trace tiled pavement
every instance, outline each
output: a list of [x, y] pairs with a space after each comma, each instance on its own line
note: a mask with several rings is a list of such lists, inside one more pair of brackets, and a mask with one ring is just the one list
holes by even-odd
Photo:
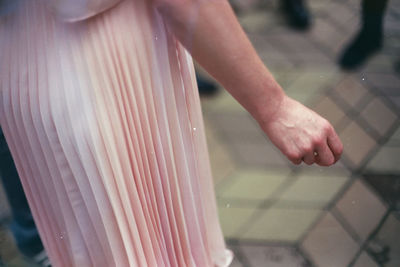
[[[400, 178], [400, 74], [394, 73], [393, 64], [400, 59], [400, 0], [391, 0], [386, 16], [384, 49], [370, 60], [366, 66], [354, 73], [345, 73], [336, 68], [335, 61], [342, 47], [358, 28], [359, 0], [308, 0], [314, 19], [311, 31], [300, 33], [288, 30], [278, 11], [278, 0], [247, 0], [250, 4], [246, 6], [244, 0], [239, 0], [242, 11], [238, 15], [242, 24], [260, 55], [287, 93], [329, 119], [339, 133], [345, 145], [345, 151], [342, 159], [336, 166], [328, 168], [291, 165], [267, 139], [250, 116], [224, 91], [215, 97], [202, 99], [202, 103], [222, 227], [228, 244], [236, 256], [232, 267], [303, 267], [307, 266], [330, 267], [370, 267], [381, 266], [400, 267], [400, 215]], [[11, 244], [12, 240], [3, 227], [0, 231], [0, 257], [10, 266], [23, 266], [22, 262]], [[4, 200], [0, 198], [0, 214], [5, 214]]]
[[345, 146], [345, 151], [341, 161], [335, 167], [323, 168], [315, 166], [293, 166], [272, 145], [258, 127], [255, 121], [224, 91], [215, 97], [202, 99], [205, 120], [222, 226], [227, 242], [236, 255], [233, 267], [279, 267], [315, 266], [324, 267], [346, 267], [400, 266], [400, 215], [400, 192], [400, 74], [394, 73], [393, 64], [400, 59], [400, 0], [391, 0], [386, 16], [384, 49], [359, 70], [352, 73], [344, 73], [336, 67], [335, 62], [342, 48], [358, 29], [359, 0], [309, 0], [314, 20], [312, 30], [302, 33], [294, 32], [287, 28], [278, 11], [279, 1], [266, 1], [248, 0], [249, 5], [241, 1], [237, 1], [241, 7], [239, 18], [259, 54], [288, 94], [325, 116], [336, 128]]

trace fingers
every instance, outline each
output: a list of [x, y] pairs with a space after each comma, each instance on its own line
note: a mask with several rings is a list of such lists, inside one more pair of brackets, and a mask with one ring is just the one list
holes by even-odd
[[[327, 137], [315, 139], [314, 142], [310, 142], [307, 146], [303, 146], [302, 149], [297, 149], [299, 150], [297, 154], [301, 154], [301, 161], [304, 161], [307, 165], [311, 165], [315, 163], [321, 166], [329, 166], [337, 162], [340, 158], [343, 148], [343, 146], [339, 138], [332, 127], [327, 133]], [[291, 158], [291, 162], [296, 162], [298, 165], [298, 158]]]
[[303, 158], [303, 161], [308, 165], [313, 165], [311, 164], [315, 163], [316, 157], [314, 153], [315, 152], [310, 152], [312, 153], [308, 152], [310, 153], [305, 154]]
[[343, 151], [343, 145], [340, 139], [334, 130], [332, 130], [332, 132], [328, 135], [327, 140], [328, 145], [334, 156], [335, 160], [334, 162], [337, 162], [340, 158], [341, 155]]
[[335, 163], [336, 161], [334, 160], [336, 160], [333, 153], [327, 143], [327, 141], [326, 141], [320, 146], [316, 147], [316, 151], [317, 155], [315, 157], [315, 161], [318, 165], [325, 166], [329, 166]]

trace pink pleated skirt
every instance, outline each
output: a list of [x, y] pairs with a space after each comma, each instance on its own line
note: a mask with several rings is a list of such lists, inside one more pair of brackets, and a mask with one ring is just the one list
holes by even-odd
[[0, 17], [0, 122], [14, 159], [39, 231], [53, 266], [107, 266], [147, 266], [151, 267], [212, 266], [229, 266], [233, 255], [226, 249], [218, 218], [200, 105], [191, 57], [168, 30], [163, 20], [146, 0], [126, 0], [106, 12], [81, 22], [67, 23], [57, 20], [40, 1], [24, 1], [10, 14]]

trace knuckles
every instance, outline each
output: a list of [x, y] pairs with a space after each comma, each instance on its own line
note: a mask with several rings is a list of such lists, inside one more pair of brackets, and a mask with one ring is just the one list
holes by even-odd
[[300, 153], [291, 151], [289, 152], [286, 153], [286, 154], [289, 160], [290, 160], [295, 163], [296, 162], [300, 161], [301, 163], [302, 155]]

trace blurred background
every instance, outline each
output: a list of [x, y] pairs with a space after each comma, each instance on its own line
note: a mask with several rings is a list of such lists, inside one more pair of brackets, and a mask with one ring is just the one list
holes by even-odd
[[[345, 146], [343, 158], [334, 166], [329, 168], [302, 165], [294, 166], [272, 145], [249, 114], [227, 93], [198, 67], [201, 98], [221, 223], [227, 243], [236, 256], [231, 267], [336, 267], [352, 266], [357, 267], [400, 267], [400, 62], [400, 0], [390, 0], [382, 11], [377, 7], [368, 13], [361, 4], [362, 0], [237, 0], [232, 3], [240, 21], [260, 56], [289, 96], [316, 110], [333, 124]], [[3, 189], [0, 185], [0, 266], [35, 266], [16, 248], [15, 239], [8, 227], [11, 221], [10, 208]]]

